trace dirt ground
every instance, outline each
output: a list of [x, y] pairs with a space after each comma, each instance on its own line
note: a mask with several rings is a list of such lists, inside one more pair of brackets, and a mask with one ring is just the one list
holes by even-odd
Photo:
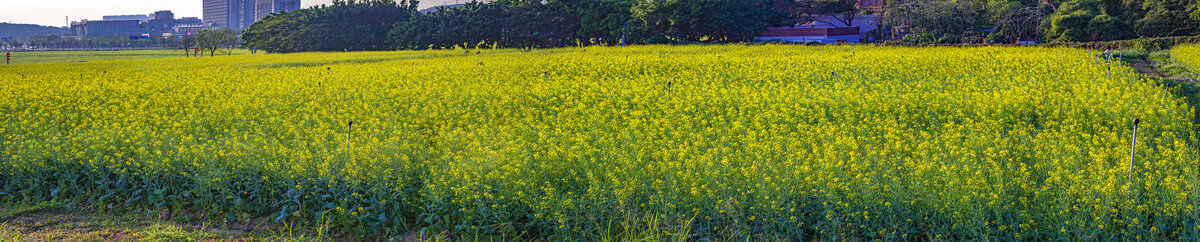
[[9, 205], [2, 205], [0, 209], [0, 241], [296, 241], [319, 241], [334, 240], [327, 237], [313, 236], [310, 230], [298, 230], [270, 223], [264, 219], [260, 220], [252, 220], [248, 223], [228, 223], [216, 224], [194, 216], [173, 216], [163, 211], [153, 211], [114, 213], [58, 207]]

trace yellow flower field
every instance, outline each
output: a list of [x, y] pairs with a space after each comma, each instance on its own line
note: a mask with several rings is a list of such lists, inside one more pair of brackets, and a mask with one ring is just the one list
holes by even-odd
[[[1194, 72], [1200, 72], [1200, 45], [1196, 45], [1183, 45], [1174, 47], [1170, 52], [1171, 58], [1180, 62], [1187, 66], [1191, 70]], [[1200, 79], [1200, 75], [1196, 77], [1188, 77], [1191, 78], [1195, 78]]]
[[[559, 49], [528, 52], [512, 50], [334, 53], [128, 60], [0, 66], [0, 202], [71, 200], [99, 208], [159, 208], [210, 213], [217, 220], [267, 216], [273, 220], [325, 224], [365, 237], [400, 236], [414, 231], [444, 231], [457, 236], [523, 236], [519, 239], [720, 239], [962, 239], [1067, 240], [1147, 239], [1190, 240], [1200, 237], [1200, 178], [1193, 107], [1118, 62], [1107, 63], [1095, 52], [1061, 48], [944, 48], [756, 46], [729, 45]], [[1132, 182], [1129, 178], [1133, 119], [1141, 118]]]

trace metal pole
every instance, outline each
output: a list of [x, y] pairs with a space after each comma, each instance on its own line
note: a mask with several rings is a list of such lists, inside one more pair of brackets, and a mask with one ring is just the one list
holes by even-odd
[[1131, 154], [1129, 172], [1129, 183], [1128, 187], [1131, 197], [1133, 194], [1133, 171], [1135, 163], [1134, 163], [1136, 151], [1136, 141], [1138, 126], [1140, 122], [1140, 119], [1134, 119], [1134, 131], [1132, 140], [1131, 145]]

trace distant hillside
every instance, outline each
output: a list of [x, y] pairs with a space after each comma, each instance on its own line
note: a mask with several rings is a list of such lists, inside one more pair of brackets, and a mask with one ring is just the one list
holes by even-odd
[[64, 28], [43, 26], [30, 24], [0, 23], [0, 38], [15, 38], [19, 39], [26, 38], [41, 34], [54, 34], [59, 35], [68, 33], [70, 29]]

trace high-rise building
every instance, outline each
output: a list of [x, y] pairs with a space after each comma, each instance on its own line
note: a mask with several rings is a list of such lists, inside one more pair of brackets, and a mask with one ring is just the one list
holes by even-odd
[[204, 0], [203, 4], [204, 20], [206, 25], [230, 29], [236, 31], [240, 31], [247, 28], [252, 24], [272, 13], [291, 11], [299, 9], [301, 4], [299, 0]]
[[225, 27], [230, 26], [230, 13], [229, 15], [230, 7], [229, 0], [203, 0], [203, 19], [206, 24], [218, 27]]
[[276, 13], [293, 11], [298, 10], [301, 8], [300, 0], [256, 0], [255, 20], [260, 20], [271, 14]]
[[235, 31], [239, 31], [249, 26], [254, 20], [254, 8], [255, 0], [203, 0], [203, 12], [205, 23], [213, 26], [230, 29]]

